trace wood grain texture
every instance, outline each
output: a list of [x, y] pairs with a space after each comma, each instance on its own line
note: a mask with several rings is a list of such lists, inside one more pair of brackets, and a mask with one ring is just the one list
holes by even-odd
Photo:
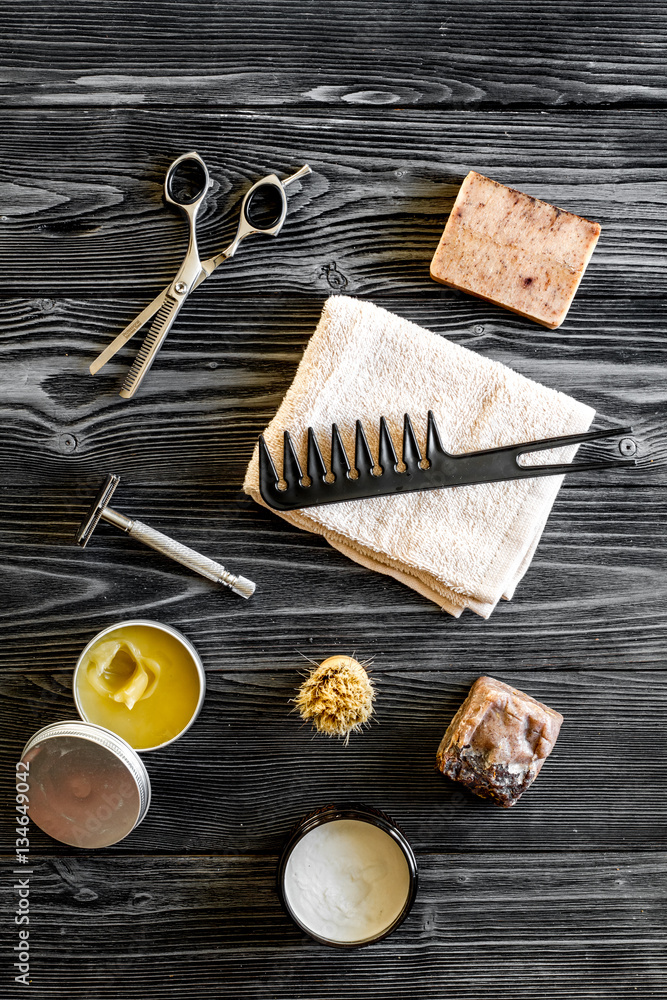
[[[513, 855], [520, 843], [522, 851], [575, 851], [661, 849], [667, 829], [667, 802], [648, 790], [660, 788], [667, 759], [662, 729], [645, 725], [649, 705], [657, 718], [664, 718], [663, 672], [645, 670], [633, 675], [618, 669], [540, 673], [494, 662], [492, 674], [560, 711], [566, 718], [555, 747], [537, 779], [515, 807], [507, 811], [475, 797], [435, 771], [435, 753], [444, 732], [479, 671], [460, 662], [455, 669], [426, 670], [415, 662], [409, 669], [392, 654], [377, 655], [372, 666], [378, 695], [374, 722], [348, 743], [315, 734], [303, 724], [290, 703], [308, 665], [295, 649], [291, 664], [268, 671], [255, 670], [252, 659], [240, 659], [237, 671], [212, 669], [206, 656], [207, 694], [202, 712], [191, 730], [179, 741], [160, 751], [143, 755], [152, 782], [153, 803], [146, 819], [126, 840], [112, 849], [116, 853], [197, 853], [221, 855], [278, 851], [296, 820], [330, 801], [362, 801], [388, 812], [400, 824], [416, 850], [475, 851], [493, 849]], [[4, 752], [10, 761], [18, 760], [26, 740], [44, 724], [78, 717], [71, 696], [71, 671], [36, 671], [2, 673], [0, 707]], [[31, 851], [60, 855], [73, 853], [34, 828], [31, 832]], [[11, 839], [12, 814], [2, 816], [3, 843]], [[312, 642], [307, 654], [322, 657], [320, 649]], [[224, 643], [225, 630], [218, 631], [218, 643]]]
[[[471, 169], [603, 225], [602, 235], [578, 294], [642, 299], [665, 295], [665, 243], [667, 203], [664, 169], [667, 125], [661, 112], [582, 113], [451, 113], [418, 110], [352, 113], [322, 120], [308, 113], [144, 111], [123, 110], [80, 112], [3, 112], [0, 136], [0, 193], [5, 207], [0, 220], [0, 256], [4, 295], [45, 298], [143, 290], [148, 302], [177, 273], [187, 242], [185, 223], [162, 205], [162, 187], [167, 166], [176, 155], [195, 147], [208, 163], [214, 183], [199, 229], [202, 252], [218, 252], [235, 231], [241, 197], [253, 182], [271, 170], [284, 175], [307, 161], [314, 171], [289, 197], [290, 216], [278, 240], [252, 240], [208, 282], [228, 295], [325, 294], [332, 290], [365, 296], [418, 293], [433, 289], [428, 268], [462, 178]], [[570, 316], [560, 331], [569, 330]]]
[[420, 893], [409, 917], [394, 937], [360, 950], [340, 951], [319, 946], [295, 928], [280, 908], [274, 884], [277, 858], [182, 858], [172, 863], [169, 883], [164, 879], [164, 862], [156, 858], [84, 857], [36, 858], [33, 876], [35, 927], [30, 936], [36, 947], [30, 995], [41, 998], [103, 998], [187, 996], [346, 1000], [358, 997], [387, 998], [410, 996], [451, 1000], [493, 1000], [538, 995], [551, 1000], [574, 994], [586, 1000], [607, 996], [662, 997], [666, 970], [661, 919], [667, 872], [664, 853], [645, 851], [633, 855], [600, 852], [582, 857], [516, 853], [510, 868], [496, 855], [484, 851], [473, 858], [451, 853], [424, 854], [419, 857]]
[[[155, 795], [147, 818], [125, 842], [103, 852], [77, 852], [31, 830], [31, 995], [50, 1000], [125, 998], [422, 998], [468, 1000], [665, 997], [665, 670], [667, 666], [665, 285], [666, 11], [659, 3], [500, 0], [378, 5], [364, 1], [221, 4], [40, 1], [30, 6], [4, 3], [0, 171], [0, 767], [3, 945], [14, 947], [13, 773], [25, 739], [47, 722], [73, 717], [71, 670], [86, 641], [113, 621], [140, 615], [173, 624], [191, 638], [205, 662], [209, 693], [192, 731], [172, 747], [145, 757]], [[456, 622], [397, 582], [357, 567], [317, 537], [292, 528], [239, 493], [252, 445], [285, 393], [326, 297], [334, 292], [364, 297], [596, 407], [601, 426], [631, 421], [639, 447], [639, 469], [566, 482], [531, 565], [512, 602], [502, 602], [487, 623], [469, 613]], [[602, 224], [602, 236], [564, 326], [554, 333], [430, 281], [429, 264], [461, 180], [471, 169]], [[422, 884], [412, 916], [387, 942], [348, 954], [320, 947], [296, 930], [280, 909], [274, 885], [278, 853], [294, 820], [326, 801], [364, 800], [395, 815], [417, 850]], [[95, 379], [86, 370], [98, 351], [173, 277], [185, 250], [185, 224], [162, 205], [162, 184], [168, 163], [188, 148], [201, 152], [215, 181], [199, 226], [201, 249], [216, 252], [232, 236], [242, 195], [260, 175], [310, 163], [314, 174], [289, 193], [289, 217], [278, 241], [252, 240], [187, 303], [137, 398], [129, 404], [116, 395], [135, 347], [131, 345]], [[566, 723], [540, 777], [513, 810], [503, 811], [466, 793], [434, 772], [436, 745], [473, 679], [484, 672], [506, 680], [563, 712]], [[347, 745], [315, 737], [291, 711], [290, 700], [307, 665], [337, 651], [371, 659], [378, 694], [376, 723]], [[102, 524], [85, 552], [73, 545], [73, 533], [107, 470], [122, 474], [114, 504], [258, 581], [257, 595], [246, 603]], [[0, 997], [12, 1000], [24, 991], [2, 968]]]
[[269, 673], [277, 666], [290, 666], [299, 650], [309, 656], [313, 643], [320, 657], [336, 651], [386, 657], [398, 667], [408, 662], [435, 669], [465, 666], [486, 674], [489, 664], [536, 669], [625, 666], [628, 670], [665, 669], [665, 630], [667, 622], [664, 491], [640, 487], [606, 494], [601, 506], [599, 490], [570, 487], [561, 491], [532, 565], [511, 602], [501, 602], [488, 623], [467, 612], [458, 622], [400, 583], [356, 566], [316, 535], [299, 531], [235, 492], [180, 486], [177, 494], [122, 483], [114, 499], [117, 509], [147, 522], [258, 582], [257, 594], [247, 602], [193, 574], [106, 525], [100, 526], [85, 552], [74, 545], [74, 535], [98, 486], [87, 479], [83, 493], [68, 488], [43, 493], [36, 504], [33, 490], [13, 491], [13, 502], [1, 501], [4, 542], [4, 602], [0, 618], [4, 665], [23, 674], [34, 668], [71, 667], [86, 642], [109, 622], [135, 616], [167, 621], [188, 633], [210, 666], [228, 668], [247, 663]]
[[319, 108], [441, 106], [454, 108], [574, 105], [664, 105], [667, 96], [663, 55], [667, 32], [667, 18], [663, 5], [644, 0], [629, 7], [619, 2], [568, 0], [537, 4], [522, 0], [454, 0], [445, 4], [419, 0], [408, 5], [349, 0], [325, 7], [311, 0], [272, 3], [250, 0], [240, 8], [223, 4], [206, 7], [183, 0], [145, 6], [119, 0], [101, 21], [99, 7], [89, 0], [70, 6], [64, 18], [59, 0], [41, 0], [36, 16], [15, 1], [4, 5], [3, 101], [24, 106], [158, 105], [188, 107], [219, 105], [283, 107], [298, 104]]
[[[143, 484], [183, 483], [203, 486], [240, 486], [257, 437], [271, 419], [291, 382], [304, 349], [317, 323], [325, 297], [231, 298], [219, 286], [202, 289], [183, 309], [140, 392], [130, 405], [117, 394], [142, 339], [139, 333], [95, 378], [88, 373], [88, 364], [145, 303], [113, 298], [6, 301], [0, 311], [0, 389], [8, 405], [0, 415], [0, 441], [5, 459], [0, 481], [9, 482], [18, 462], [22, 481], [75, 483], [111, 468]], [[665, 443], [667, 387], [657, 374], [667, 357], [667, 348], [653, 328], [665, 312], [663, 299], [644, 302], [640, 317], [634, 300], [616, 300], [612, 319], [598, 297], [578, 296], [563, 331], [547, 331], [497, 308], [446, 289], [434, 292], [428, 285], [422, 295], [372, 298], [377, 304], [596, 408], [599, 426], [633, 425], [639, 466], [636, 470], [581, 475], [567, 484], [608, 486], [664, 485], [667, 480]], [[587, 446], [590, 455], [611, 457], [613, 445]]]

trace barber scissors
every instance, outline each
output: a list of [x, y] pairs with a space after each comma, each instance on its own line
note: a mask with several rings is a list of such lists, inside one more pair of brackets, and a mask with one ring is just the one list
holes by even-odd
[[[305, 165], [282, 181], [273, 173], [262, 178], [253, 185], [243, 198], [237, 232], [232, 242], [215, 256], [202, 261], [197, 248], [196, 225], [197, 216], [210, 185], [209, 173], [203, 159], [195, 152], [189, 152], [177, 158], [170, 166], [165, 179], [165, 200], [180, 210], [189, 223], [189, 246], [183, 262], [175, 278], [102, 352], [90, 366], [90, 374], [95, 374], [151, 319], [155, 317], [122, 386], [120, 394], [126, 400], [133, 397], [153, 362], [186, 299], [221, 263], [233, 257], [241, 241], [251, 234], [278, 235], [284, 223], [287, 212], [286, 186], [311, 173], [311, 167]], [[253, 218], [253, 200], [264, 201], [260, 217]]]

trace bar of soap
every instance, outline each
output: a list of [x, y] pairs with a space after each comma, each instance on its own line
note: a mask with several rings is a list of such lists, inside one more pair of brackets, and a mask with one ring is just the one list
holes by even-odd
[[600, 235], [600, 225], [560, 209], [471, 171], [463, 182], [432, 261], [430, 272], [434, 280], [492, 302], [552, 329], [556, 328], [563, 322]]
[[556, 741], [563, 719], [562, 715], [517, 689], [490, 677], [482, 676], [474, 682], [468, 695], [451, 722], [437, 750], [437, 767], [446, 776], [461, 783], [480, 797], [487, 798], [506, 808], [513, 806], [537, 776]]

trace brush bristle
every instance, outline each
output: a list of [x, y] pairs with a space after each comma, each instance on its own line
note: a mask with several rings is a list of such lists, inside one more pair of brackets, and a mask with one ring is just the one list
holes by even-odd
[[360, 730], [371, 717], [373, 710], [374, 688], [364, 667], [352, 657], [337, 655], [324, 660], [306, 679], [299, 689], [295, 702], [301, 716], [306, 721], [310, 721], [319, 732], [348, 739], [351, 732]]

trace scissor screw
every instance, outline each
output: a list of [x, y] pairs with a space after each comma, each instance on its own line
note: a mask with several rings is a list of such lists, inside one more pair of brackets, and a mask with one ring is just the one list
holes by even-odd
[[179, 282], [175, 284], [174, 288], [177, 293], [181, 294], [185, 293], [187, 289], [187, 285], [183, 282]]
[[637, 443], [631, 438], [625, 437], [619, 443], [619, 451], [626, 456], [633, 456], [637, 451]]

